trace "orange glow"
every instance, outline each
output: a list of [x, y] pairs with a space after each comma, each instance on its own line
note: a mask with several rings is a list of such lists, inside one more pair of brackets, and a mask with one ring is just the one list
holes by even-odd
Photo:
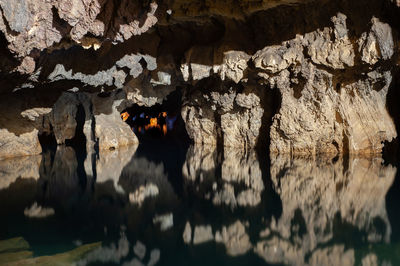
[[152, 127], [157, 127], [158, 123], [158, 122], [157, 118], [152, 118], [151, 117], [149, 126]]
[[163, 134], [166, 135], [167, 133], [167, 126], [168, 125], [164, 124], [162, 130], [163, 128]]
[[150, 118], [150, 123], [147, 125], [145, 125], [145, 130], [147, 130], [151, 128], [160, 128], [158, 124], [158, 122], [157, 118]]
[[129, 113], [127, 112], [123, 112], [125, 113], [121, 113], [121, 115], [120, 115], [123, 121], [126, 121], [129, 117]]
[[163, 112], [162, 111], [161, 116], [165, 118], [167, 115], [167, 113], [165, 112]]

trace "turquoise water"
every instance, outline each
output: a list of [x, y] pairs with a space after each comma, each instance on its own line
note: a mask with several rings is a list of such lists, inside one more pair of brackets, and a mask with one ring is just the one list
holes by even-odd
[[[268, 157], [254, 151], [227, 150], [220, 152], [207, 147], [185, 145], [173, 140], [165, 141], [147, 141], [135, 147], [96, 154], [78, 154], [70, 147], [60, 147], [55, 151], [48, 151], [42, 156], [27, 157], [0, 162], [0, 240], [22, 237], [29, 245], [29, 250], [35, 258], [67, 252], [90, 243], [101, 242], [101, 246], [73, 259], [79, 265], [305, 265], [400, 265], [400, 181], [396, 166], [385, 164], [381, 158], [302, 158]], [[0, 262], [17, 248], [2, 251], [0, 243]]]

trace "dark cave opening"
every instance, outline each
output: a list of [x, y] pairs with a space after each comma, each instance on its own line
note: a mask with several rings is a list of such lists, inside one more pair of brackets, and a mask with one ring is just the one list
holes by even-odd
[[155, 139], [178, 139], [183, 142], [188, 143], [190, 140], [185, 128], [185, 124], [181, 116], [182, 96], [181, 90], [179, 89], [170, 94], [161, 104], [156, 104], [150, 107], [142, 106], [136, 104], [124, 109], [121, 113], [121, 119], [127, 123], [138, 138], [140, 142]]

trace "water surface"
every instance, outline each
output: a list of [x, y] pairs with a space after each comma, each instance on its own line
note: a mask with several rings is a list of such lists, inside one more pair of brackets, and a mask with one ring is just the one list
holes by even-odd
[[210, 147], [185, 145], [177, 141], [165, 141], [161, 140], [145, 141], [139, 146], [96, 154], [83, 154], [70, 147], [58, 147], [56, 151], [47, 151], [42, 155], [0, 161], [0, 263], [17, 262], [23, 264], [33, 258], [40, 263], [46, 255], [55, 261], [81, 265], [301, 265], [400, 265], [399, 179], [396, 166], [385, 164], [381, 158], [296, 158], [280, 157], [268, 158], [253, 151], [228, 149], [221, 153]]

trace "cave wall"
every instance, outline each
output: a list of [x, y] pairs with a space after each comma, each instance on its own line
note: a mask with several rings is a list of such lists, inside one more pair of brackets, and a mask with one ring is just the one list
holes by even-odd
[[[119, 117], [119, 112], [134, 104], [149, 107], [162, 103], [168, 95], [179, 87], [183, 90], [182, 115], [188, 135], [194, 143], [221, 147], [227, 151], [232, 147], [247, 149], [256, 147], [272, 153], [299, 155], [332, 154], [376, 154], [382, 151], [383, 143], [393, 141], [397, 136], [394, 112], [388, 112], [397, 102], [387, 96], [394, 79], [399, 74], [398, 3], [391, 1], [312, 1], [300, 0], [270, 1], [183, 1], [175, 0], [161, 1], [61, 0], [42, 1], [20, 0], [16, 1], [0, 0], [1, 61], [0, 66], [0, 158], [41, 153], [41, 148], [38, 136], [42, 134], [54, 135], [58, 145], [74, 139], [78, 133], [85, 136], [87, 149], [112, 149], [138, 142], [136, 136]], [[78, 128], [78, 119], [85, 119]]]

